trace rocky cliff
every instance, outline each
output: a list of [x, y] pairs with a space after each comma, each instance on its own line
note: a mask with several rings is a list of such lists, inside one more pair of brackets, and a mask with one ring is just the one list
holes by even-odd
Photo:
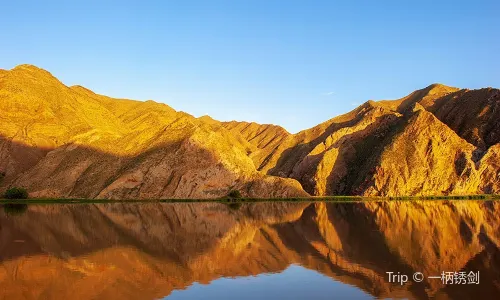
[[462, 90], [435, 84], [397, 100], [369, 101], [352, 111], [295, 134], [291, 134], [279, 126], [242, 122], [220, 122], [207, 116], [198, 118], [152, 101], [143, 102], [105, 97], [80, 86], [67, 87], [46, 71], [30, 65], [22, 65], [10, 70], [0, 71], [0, 172], [6, 174], [0, 182], [0, 190], [10, 186], [26, 186], [33, 197], [134, 198], [214, 198], [226, 195], [229, 190], [236, 189], [250, 197], [276, 197], [341, 195], [388, 196], [500, 193], [500, 91], [496, 89]]

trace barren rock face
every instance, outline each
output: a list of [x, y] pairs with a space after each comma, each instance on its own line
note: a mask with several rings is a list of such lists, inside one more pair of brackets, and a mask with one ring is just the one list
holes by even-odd
[[369, 196], [485, 194], [500, 193], [499, 151], [500, 133], [500, 91], [496, 89], [462, 90], [441, 85], [432, 85], [398, 100], [367, 102], [354, 110], [296, 134], [291, 134], [279, 126], [242, 122], [219, 122], [207, 116], [198, 118], [152, 101], [143, 102], [111, 98], [96, 94], [80, 86], [67, 87], [46, 71], [30, 65], [22, 65], [0, 73], [0, 172], [5, 173], [0, 182], [0, 190], [13, 186], [25, 186], [33, 197], [134, 198], [214, 198], [226, 195], [232, 189], [238, 189], [247, 197], [289, 197], [315, 195], [362, 195]]
[[[187, 288], [194, 282], [208, 283], [220, 277], [246, 276], [283, 271], [293, 263], [318, 272], [338, 281], [355, 286], [378, 298], [443, 299], [491, 299], [499, 293], [500, 259], [499, 203], [483, 201], [441, 201], [394, 202], [330, 203], [268, 203], [244, 204], [237, 209], [217, 203], [171, 204], [126, 204], [30, 205], [24, 213], [15, 215], [0, 211], [0, 299], [58, 299], [70, 297], [76, 299], [156, 299], [169, 295], [172, 291]], [[480, 271], [482, 284], [446, 287], [440, 280], [428, 279], [421, 283], [410, 283], [403, 285], [388, 283], [386, 271], [406, 273], [421, 272], [427, 277], [461, 270]]]

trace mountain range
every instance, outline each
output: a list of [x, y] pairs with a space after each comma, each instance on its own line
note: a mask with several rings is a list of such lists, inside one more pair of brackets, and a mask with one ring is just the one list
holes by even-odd
[[500, 90], [492, 88], [469, 90], [434, 84], [396, 100], [368, 101], [352, 111], [295, 134], [290, 133], [280, 126], [245, 122], [221, 122], [206, 116], [198, 118], [157, 102], [116, 99], [97, 94], [81, 86], [66, 86], [47, 71], [31, 65], [20, 65], [10, 70], [0, 70], [0, 174], [0, 191], [13, 186], [25, 187], [32, 197], [129, 199], [188, 198], [206, 199], [224, 196], [231, 190], [238, 190], [247, 197], [297, 197], [337, 195], [385, 196], [450, 195], [463, 194], [500, 194]]

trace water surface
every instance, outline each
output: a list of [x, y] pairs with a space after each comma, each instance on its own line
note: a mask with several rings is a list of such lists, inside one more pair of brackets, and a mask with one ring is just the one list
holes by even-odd
[[[216, 203], [171, 203], [47, 204], [21, 206], [4, 206], [0, 213], [0, 299], [333, 299], [401, 298], [420, 299], [497, 299], [500, 291], [500, 203], [492, 201], [393, 201], [388, 202], [332, 203], [311, 202], [289, 203], [279, 202], [243, 204], [239, 206]], [[480, 272], [479, 284], [445, 284], [439, 279], [428, 278], [447, 272]], [[411, 275], [421, 271], [423, 282], [390, 282], [387, 272]]]

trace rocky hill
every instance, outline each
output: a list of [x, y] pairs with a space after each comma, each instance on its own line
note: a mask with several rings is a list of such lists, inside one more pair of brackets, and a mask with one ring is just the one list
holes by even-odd
[[397, 100], [369, 101], [352, 111], [295, 134], [291, 134], [279, 126], [242, 122], [220, 122], [207, 116], [197, 118], [163, 104], [111, 98], [96, 94], [81, 86], [66, 86], [48, 72], [31, 65], [21, 65], [11, 70], [0, 70], [0, 172], [6, 174], [0, 183], [0, 191], [11, 186], [25, 186], [33, 197], [134, 198], [213, 198], [226, 195], [231, 189], [238, 189], [248, 197], [283, 197], [317, 195], [350, 195], [383, 196], [500, 193], [500, 91], [496, 89], [462, 90], [435, 84]]
[[310, 129], [283, 138], [275, 149], [266, 152], [267, 157], [258, 168], [268, 174], [297, 179], [308, 193], [315, 195], [354, 195], [377, 196], [434, 195], [500, 193], [500, 90], [491, 88], [469, 91], [438, 85], [432, 85], [400, 99], [389, 101], [369, 101], [349, 113], [336, 117]]
[[257, 171], [249, 154], [255, 147], [239, 135], [235, 135], [218, 123], [207, 122], [182, 112], [178, 112], [166, 105], [149, 101], [143, 102], [111, 98], [99, 95], [79, 86], [67, 87], [47, 72], [31, 65], [21, 65], [10, 71], [1, 71], [0, 76], [0, 170], [5, 173], [3, 186], [12, 185], [27, 187], [33, 197], [135, 198], [213, 198], [226, 195], [230, 189], [237, 189], [251, 197], [274, 197], [307, 196], [298, 182], [292, 179], [276, 177]]

